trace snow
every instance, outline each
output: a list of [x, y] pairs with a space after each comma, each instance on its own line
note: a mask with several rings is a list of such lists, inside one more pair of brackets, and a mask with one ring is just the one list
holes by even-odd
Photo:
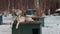
[[0, 25], [0, 34], [12, 34], [12, 30], [10, 25]]

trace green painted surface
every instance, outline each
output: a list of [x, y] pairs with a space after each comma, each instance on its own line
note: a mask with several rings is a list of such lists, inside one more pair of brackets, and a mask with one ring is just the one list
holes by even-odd
[[32, 29], [34, 29], [39, 28], [39, 32], [37, 33], [41, 34], [40, 24], [20, 24], [18, 29], [16, 29], [15, 25], [13, 25], [12, 30], [12, 34], [33, 34]]
[[41, 26], [45, 27], [44, 26], [44, 17], [39, 18], [37, 20], [41, 22]]
[[39, 21], [41, 21], [42, 24], [40, 25], [44, 27], [44, 17], [40, 18]]

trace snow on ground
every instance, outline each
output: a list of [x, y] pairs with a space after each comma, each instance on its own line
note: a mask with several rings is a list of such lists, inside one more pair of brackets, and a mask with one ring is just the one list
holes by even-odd
[[12, 34], [11, 26], [9, 25], [0, 25], [0, 34]]

